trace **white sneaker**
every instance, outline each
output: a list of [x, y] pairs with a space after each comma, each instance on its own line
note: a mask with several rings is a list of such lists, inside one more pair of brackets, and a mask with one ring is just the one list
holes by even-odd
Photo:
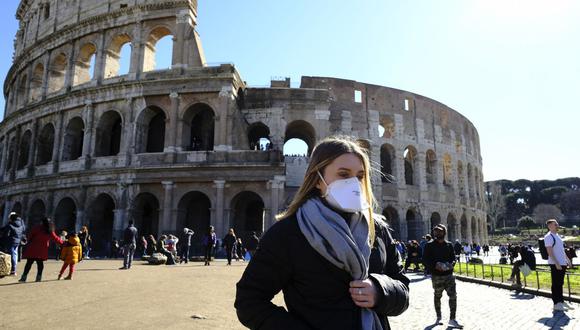
[[554, 305], [553, 310], [554, 311], [565, 311], [564, 305], [562, 303], [558, 303]]
[[568, 310], [574, 310], [575, 308], [571, 305], [566, 302], [563, 302], [561, 303], [564, 308]]
[[450, 319], [448, 323], [448, 325], [449, 327], [462, 329], [464, 327], [458, 323], [455, 319]]

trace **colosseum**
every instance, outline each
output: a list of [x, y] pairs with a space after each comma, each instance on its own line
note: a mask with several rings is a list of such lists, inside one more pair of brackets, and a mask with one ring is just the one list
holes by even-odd
[[[478, 132], [472, 123], [461, 114], [434, 100], [406, 91], [347, 80], [323, 77], [302, 77], [299, 88], [291, 88], [288, 79], [272, 80], [269, 88], [250, 88], [233, 64], [207, 65], [196, 26], [198, 0], [119, 0], [97, 1], [65, 0], [21, 0], [16, 15], [19, 22], [12, 66], [4, 82], [5, 114], [0, 126], [0, 210], [5, 224], [10, 210], [20, 213], [30, 226], [46, 214], [55, 219], [57, 229], [76, 230], [86, 224], [93, 235], [95, 253], [103, 255], [109, 243], [133, 219], [142, 234], [174, 233], [186, 226], [201, 234], [212, 223], [220, 237], [232, 226], [243, 238], [252, 231], [263, 232], [275, 221], [274, 215], [285, 207], [301, 182], [308, 160], [306, 156], [284, 155], [284, 144], [291, 139], [303, 140], [310, 151], [318, 140], [333, 134], [355, 135], [385, 175], [373, 177], [373, 189], [395, 236], [404, 240], [420, 238], [436, 223], [447, 224], [450, 239], [484, 242], [488, 239]], [[171, 68], [160, 70], [155, 67], [157, 41], [169, 35], [172, 43]], [[130, 45], [129, 72], [119, 72], [122, 46]], [[195, 250], [199, 249], [201, 235], [195, 235]]]

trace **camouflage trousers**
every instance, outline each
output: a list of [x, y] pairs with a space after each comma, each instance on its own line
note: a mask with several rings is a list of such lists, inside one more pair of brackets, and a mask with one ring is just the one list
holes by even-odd
[[432, 283], [434, 291], [434, 303], [437, 317], [441, 318], [441, 300], [443, 291], [446, 291], [449, 298], [450, 319], [455, 319], [456, 315], [457, 303], [457, 298], [455, 278], [456, 277], [452, 274], [448, 275], [432, 275]]

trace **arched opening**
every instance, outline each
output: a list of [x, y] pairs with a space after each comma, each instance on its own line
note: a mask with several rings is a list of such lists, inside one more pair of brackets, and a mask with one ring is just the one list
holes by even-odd
[[468, 229], [468, 225], [466, 216], [463, 214], [460, 221], [461, 231], [461, 235], [463, 242], [472, 243], [470, 242], [469, 242]]
[[452, 160], [450, 155], [449, 154], [445, 154], [443, 160], [443, 184], [448, 186], [452, 185]]
[[211, 219], [211, 201], [203, 192], [193, 191], [184, 195], [178, 203], [178, 231], [186, 227], [193, 230], [195, 234], [192, 238], [192, 252], [196, 255], [201, 255], [203, 252], [202, 241], [204, 236], [207, 232]]
[[160, 207], [158, 199], [152, 193], [142, 193], [137, 195], [133, 203], [131, 210], [133, 223], [139, 231], [139, 235], [145, 236], [152, 235], [157, 238], [159, 234], [159, 217]]
[[84, 124], [83, 120], [79, 117], [75, 117], [70, 120], [65, 130], [63, 150], [62, 159], [64, 161], [75, 160], [81, 157], [83, 148], [84, 138]]
[[64, 88], [65, 78], [66, 75], [67, 57], [64, 53], [59, 53], [54, 59], [51, 64], [49, 69], [48, 88], [48, 94], [53, 93], [59, 91]]
[[426, 180], [427, 184], [434, 184], [436, 183], [437, 171], [437, 160], [435, 152], [432, 150], [428, 150], [426, 153]]
[[291, 157], [296, 156], [300, 157], [307, 156], [308, 154], [308, 145], [303, 140], [295, 138], [294, 138], [285, 142], [284, 146], [283, 147], [283, 152], [284, 156], [288, 156]]
[[89, 211], [87, 214], [89, 219], [89, 232], [92, 238], [92, 255], [103, 256], [108, 255], [109, 250], [112, 240], [114, 217], [115, 203], [112, 197], [105, 193], [102, 193], [91, 203]]
[[404, 151], [403, 156], [404, 156], [405, 176], [405, 181], [407, 185], [413, 185], [417, 183], [416, 176], [416, 166], [417, 152], [415, 148], [409, 145]]
[[248, 131], [248, 136], [249, 146], [250, 150], [268, 150], [272, 148], [272, 145], [270, 139], [270, 131], [268, 127], [264, 124], [260, 122], [256, 122], [249, 126]]
[[52, 160], [53, 154], [54, 142], [55, 130], [53, 125], [49, 123], [44, 126], [40, 133], [39, 138], [37, 142], [37, 154], [36, 165], [42, 165], [46, 164]]
[[8, 173], [13, 167], [14, 157], [16, 157], [16, 152], [17, 148], [16, 143], [16, 139], [14, 136], [10, 141], [8, 148], [8, 152], [6, 168], [6, 173]]
[[184, 125], [183, 132], [183, 146], [184, 150], [195, 151], [213, 151], [214, 144], [215, 114], [211, 107], [203, 103], [199, 103], [192, 106], [185, 112], [183, 121]]
[[232, 199], [231, 206], [232, 213], [230, 223], [239, 237], [242, 237], [243, 241], [249, 239], [251, 232], [255, 232], [259, 235], [264, 229], [264, 203], [261, 197], [253, 192], [245, 191], [238, 194]]
[[390, 116], [383, 116], [380, 121], [380, 125], [383, 129], [383, 136], [386, 138], [393, 138], [395, 135], [395, 124], [393, 120]]
[[46, 216], [46, 209], [45, 205], [43, 201], [39, 199], [36, 199], [32, 204], [29, 211], [28, 219], [26, 219], [28, 224], [28, 228], [32, 228], [32, 226], [36, 225], [41, 223], [43, 218]]
[[394, 182], [394, 178], [393, 174], [394, 170], [393, 165], [393, 161], [395, 158], [395, 150], [393, 146], [389, 144], [382, 144], [380, 154], [381, 162], [382, 182], [387, 182], [392, 183]]
[[131, 55], [131, 37], [125, 33], [114, 37], [106, 51], [104, 77], [106, 79], [129, 73], [129, 66]]
[[76, 212], [77, 210], [75, 202], [71, 198], [67, 197], [60, 200], [55, 210], [55, 228], [57, 233], [63, 230], [67, 231], [68, 233], [75, 232], [76, 216]]
[[165, 135], [165, 129], [166, 117], [164, 111], [157, 107], [151, 106], [143, 110], [139, 116], [136, 123], [136, 145], [137, 153], [144, 153], [163, 152], [165, 143], [164, 141]]
[[413, 209], [409, 209], [406, 214], [406, 219], [408, 232], [407, 239], [410, 240], [419, 240], [424, 233], [423, 232], [422, 223], [420, 214]]
[[90, 81], [94, 78], [94, 74], [96, 55], [97, 50], [94, 44], [90, 43], [83, 45], [80, 49], [79, 55], [75, 64], [75, 68], [73, 80], [73, 85], [77, 85], [85, 83]]
[[29, 151], [31, 140], [31, 135], [32, 135], [30, 130], [28, 130], [22, 135], [19, 147], [19, 152], [17, 168], [18, 170], [22, 169], [28, 165], [29, 159]]
[[[284, 144], [285, 142], [284, 149], [287, 148], [286, 144], [289, 140], [294, 139], [302, 140], [307, 146], [307, 156], [311, 153], [316, 141], [316, 134], [313, 126], [309, 123], [305, 121], [301, 120], [296, 120], [287, 125], [285, 133]], [[286, 150], [284, 150], [284, 154], [286, 155]]]
[[22, 216], [22, 204], [20, 202], [16, 202], [12, 205], [11, 212], [14, 212], [20, 216]]
[[459, 239], [456, 229], [457, 225], [457, 221], [455, 217], [452, 213], [449, 213], [447, 217], [447, 234], [448, 240], [453, 241]]
[[107, 111], [101, 118], [97, 127], [96, 154], [97, 157], [102, 156], [113, 156], [118, 154], [120, 150], [122, 131], [122, 120], [120, 114], [115, 111]]
[[430, 219], [430, 231], [437, 225], [441, 223], [441, 217], [439, 213], [435, 212], [433, 212]]
[[144, 72], [155, 70], [168, 69], [172, 67], [173, 39], [172, 33], [167, 27], [158, 27], [153, 29], [148, 37], [145, 45], [143, 69]]
[[33, 70], [32, 77], [30, 84], [30, 91], [29, 96], [31, 101], [34, 102], [40, 100], [42, 95], [42, 90], [44, 71], [44, 65], [41, 63], [37, 63]]
[[389, 206], [383, 210], [383, 215], [392, 230], [392, 234], [393, 238], [399, 240], [401, 239], [400, 230], [400, 224], [399, 215], [396, 209], [392, 207]]
[[18, 107], [20, 107], [24, 106], [27, 102], [26, 97], [27, 83], [28, 77], [27, 75], [23, 75], [20, 79], [20, 80], [17, 86], [16, 97], [16, 102]]
[[471, 217], [470, 223], [471, 225], [471, 233], [472, 241], [478, 243], [479, 243], [479, 223], [476, 219], [475, 217]]

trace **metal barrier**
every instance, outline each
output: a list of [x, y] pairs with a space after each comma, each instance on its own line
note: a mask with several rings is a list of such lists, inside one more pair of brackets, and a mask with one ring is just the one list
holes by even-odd
[[[461, 275], [476, 278], [488, 279], [494, 282], [507, 283], [509, 276], [504, 275], [504, 269], [508, 269], [508, 274], [510, 274], [514, 265], [485, 264], [467, 263], [459, 261], [455, 266], [455, 272]], [[550, 292], [551, 284], [550, 269], [537, 269], [532, 271], [527, 277], [522, 274], [520, 269], [520, 275], [522, 279], [522, 288], [534, 288], [537, 290], [545, 289]], [[568, 298], [573, 295], [580, 296], [580, 274], [570, 273], [567, 269], [565, 276], [565, 283], [568, 293]], [[533, 280], [528, 282], [529, 277], [533, 278]], [[546, 265], [538, 265], [538, 267], [542, 267]], [[477, 268], [482, 269], [479, 273]], [[499, 278], [495, 275], [499, 273]], [[540, 281], [542, 277], [545, 281]], [[570, 279], [572, 276], [572, 282]]]

